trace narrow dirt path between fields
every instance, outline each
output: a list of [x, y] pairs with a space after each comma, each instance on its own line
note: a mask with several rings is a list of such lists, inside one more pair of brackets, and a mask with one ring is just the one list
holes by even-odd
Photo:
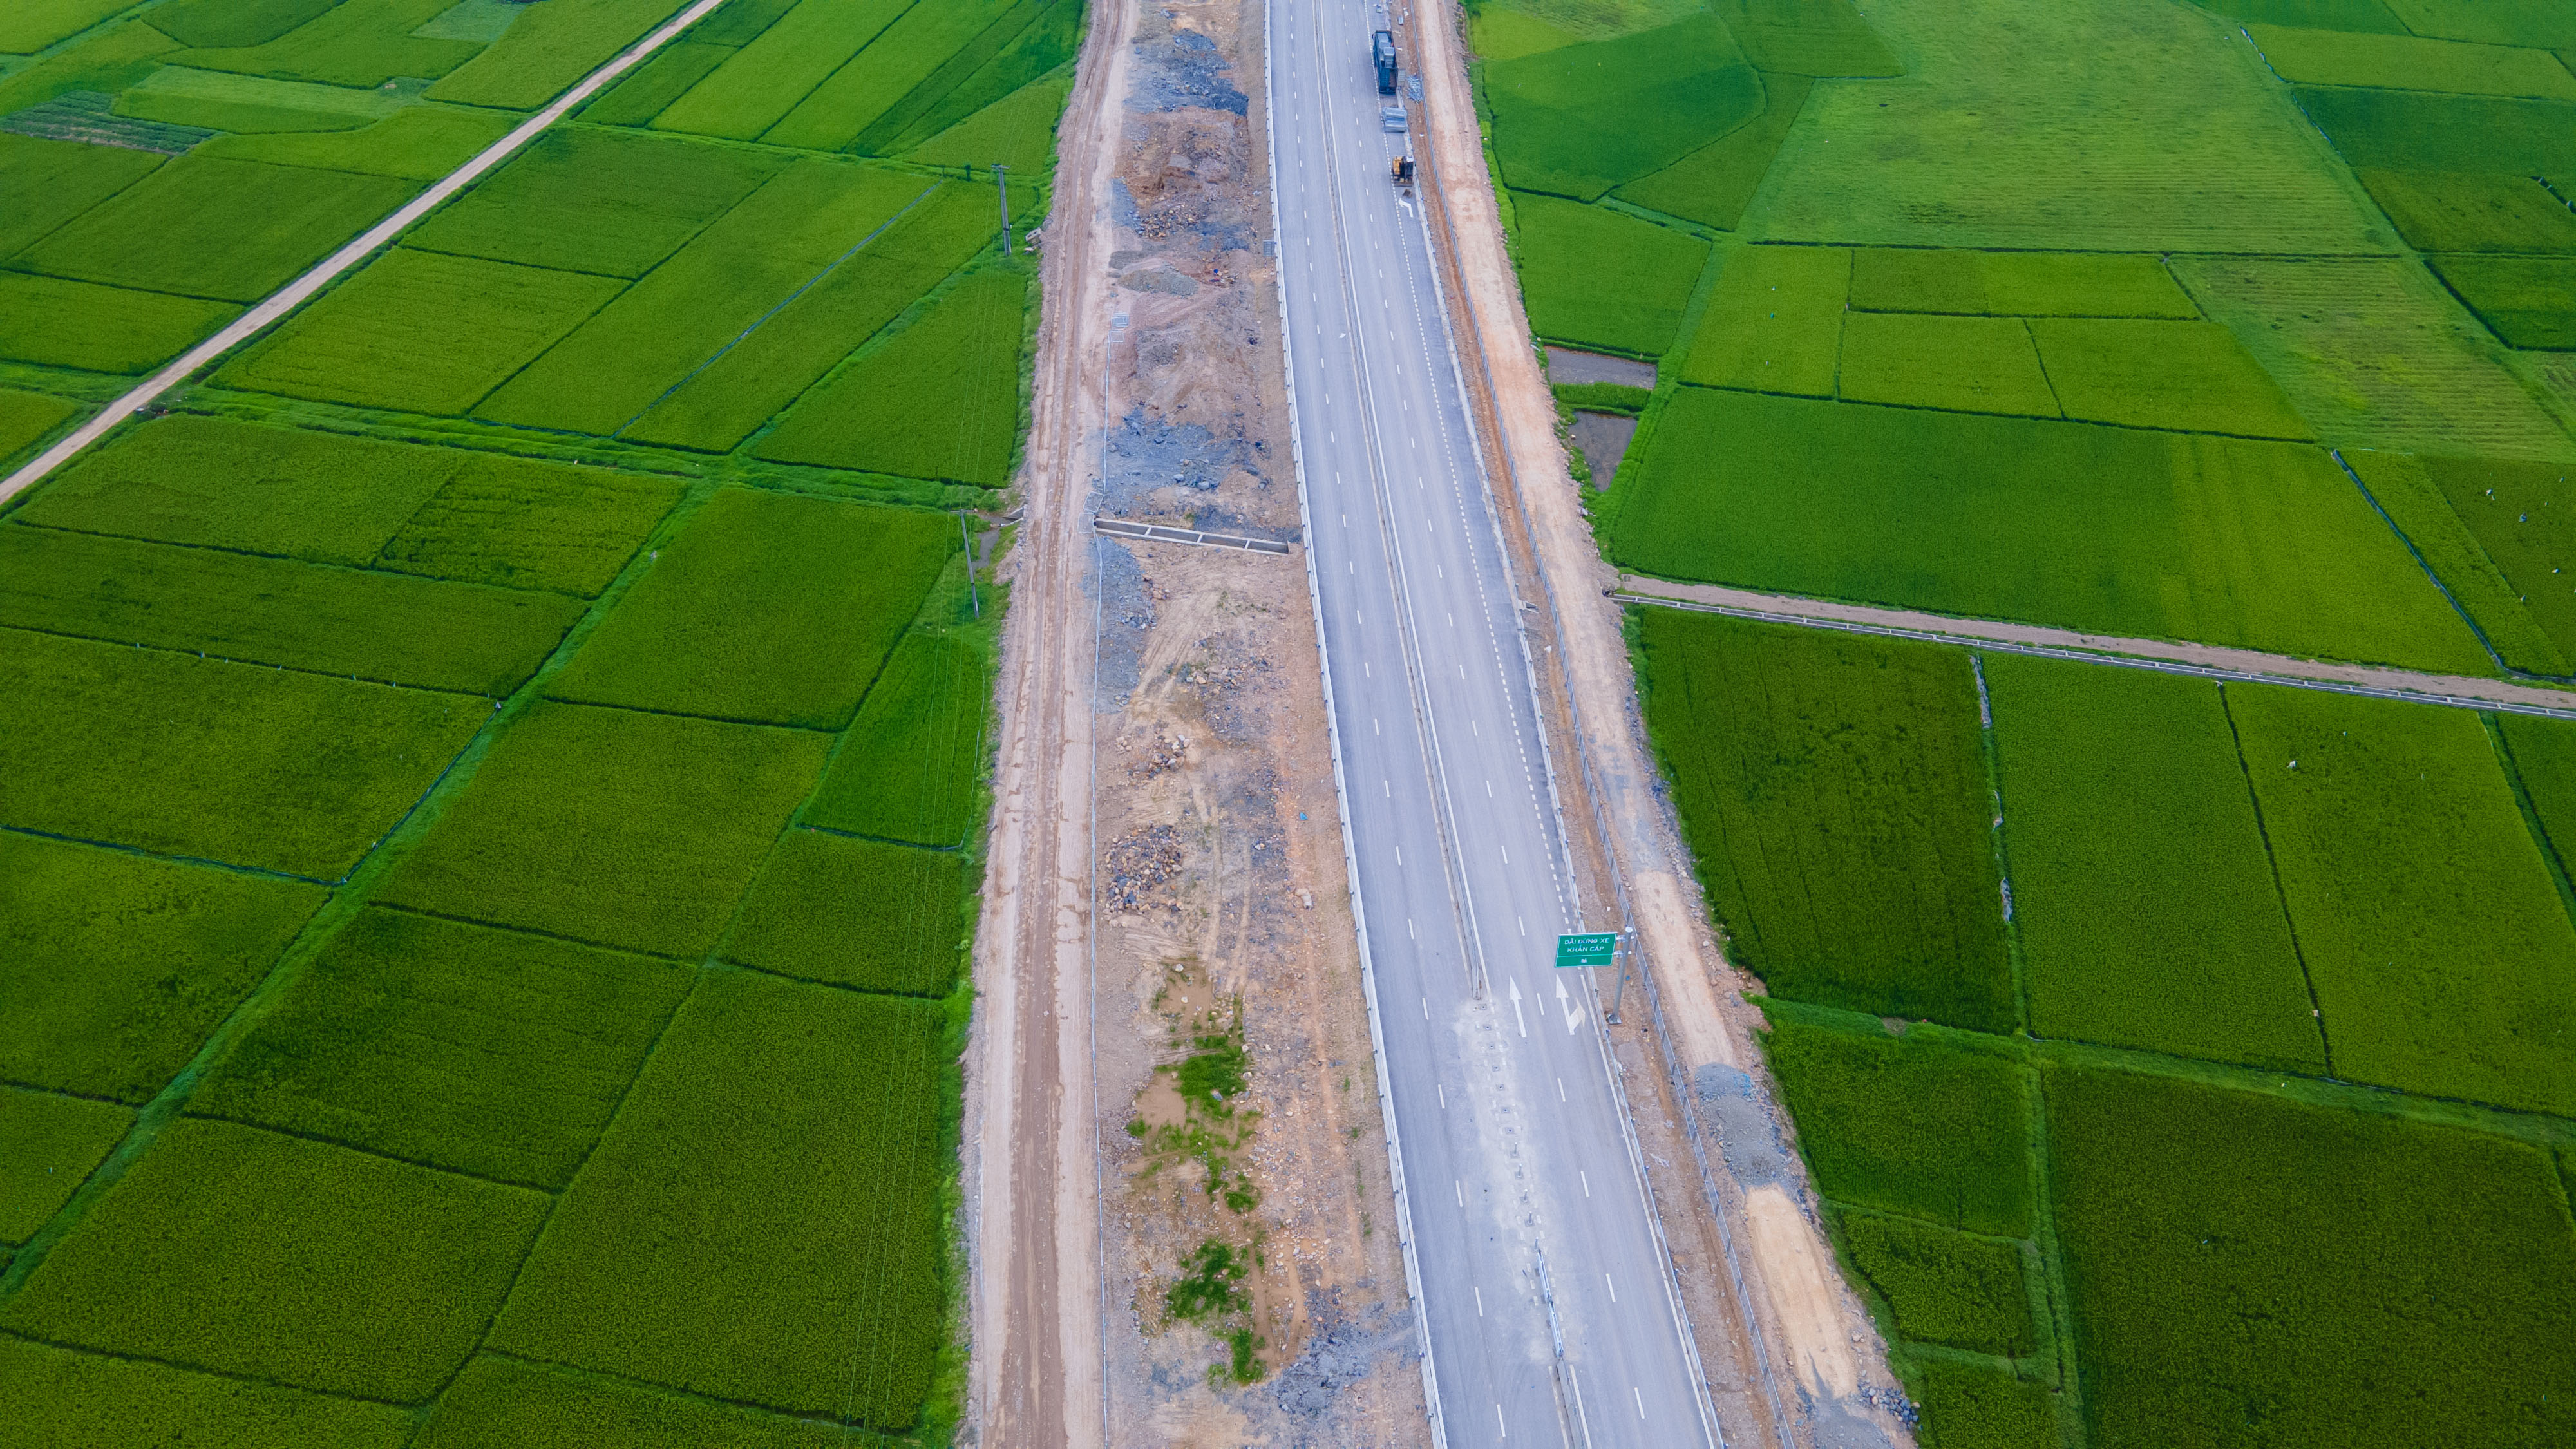
[[1651, 1177], [1729, 1442], [1869, 1449], [1910, 1439], [1875, 1326], [1833, 1266], [1801, 1165], [1784, 1149], [1789, 1123], [1765, 1084], [1751, 1034], [1761, 1023], [1714, 936], [1644, 733], [1611, 572], [1599, 555], [1557, 434], [1557, 415], [1512, 271], [1475, 113], [1461, 13], [1448, 0], [1417, 0], [1421, 23], [1404, 25], [1426, 85], [1422, 139], [1440, 208], [1452, 325], [1471, 399], [1485, 412], [1487, 457], [1515, 563], [1552, 731], [1574, 743], [1557, 757], [1567, 823], [1596, 878], [1596, 900], [1622, 887], [1660, 1004], [1659, 1019], [1631, 1003], [1614, 1041], [1655, 1169]]
[[1666, 603], [1781, 623], [1910, 637], [1969, 647], [2000, 646], [2022, 652], [2158, 667], [2249, 682], [2327, 688], [2445, 706], [2541, 713], [2576, 719], [2576, 692], [2550, 686], [2297, 657], [2215, 645], [2107, 635], [2005, 621], [1976, 619], [1620, 574], [1617, 586], [1620, 597], [1643, 603]]
[[0, 505], [35, 484], [164, 393], [286, 315], [468, 185], [502, 164], [564, 115], [687, 30], [727, 0], [699, 0], [586, 77], [514, 130], [351, 242], [124, 395], [0, 483]]

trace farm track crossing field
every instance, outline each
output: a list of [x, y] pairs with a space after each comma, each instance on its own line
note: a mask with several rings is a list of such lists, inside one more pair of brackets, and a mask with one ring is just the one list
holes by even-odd
[[845, 725], [950, 555], [945, 520], [934, 514], [869, 508], [819, 499], [735, 489], [718, 491], [616, 606], [549, 689], [556, 698], [834, 730]]
[[952, 1044], [941, 1004], [874, 997], [739, 971], [706, 975], [656, 1052], [589, 1164], [572, 1185], [490, 1335], [493, 1348], [794, 1412], [832, 1414], [869, 1429], [908, 1429], [927, 1391], [941, 1335], [940, 1178]]
[[1676, 807], [1736, 960], [1775, 996], [1990, 1030], [2010, 1030], [2016, 1014], [2006, 958], [1974, 683], [1959, 655], [1922, 646], [1652, 610], [1640, 618], [1646, 722], [1678, 786]]
[[[47, 1444], [785, 1446], [945, 1442], [964, 1407], [952, 1269], [960, 1099], [996, 618], [971, 618], [954, 507], [988, 507], [1017, 455], [1034, 264], [999, 259], [987, 163], [1010, 163], [1014, 219], [1040, 225], [1081, 0], [927, 7], [876, 53], [839, 0], [730, 0], [673, 51], [460, 192], [381, 252], [18, 497], [0, 526], [0, 725], [15, 753], [0, 789], [0, 1440]], [[1, 78], [0, 190], [0, 278], [0, 452], [22, 456], [481, 151], [684, 0], [170, 0], [153, 10], [180, 38], [122, 19]], [[868, 471], [752, 455], [810, 391], [893, 363], [936, 378], [936, 448], [874, 411], [841, 428]], [[642, 128], [757, 49], [763, 65], [824, 58], [803, 88], [737, 65], [772, 127], [828, 78], [833, 92], [803, 114], [884, 162]]]
[[199, 1044], [254, 986], [325, 898], [321, 887], [14, 833], [0, 833], [0, 899], [7, 903], [0, 969], [0, 1077], [31, 1086], [141, 1106], [182, 1069]]
[[[12, 629], [0, 651], [0, 717], [16, 750], [14, 767], [0, 782], [0, 825], [331, 881], [337, 879], [413, 806], [492, 711], [480, 697], [427, 692]], [[94, 731], [88, 721], [122, 720], [117, 731]]]

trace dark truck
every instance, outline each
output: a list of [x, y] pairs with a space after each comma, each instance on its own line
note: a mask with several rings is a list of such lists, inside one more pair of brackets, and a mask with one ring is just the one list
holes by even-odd
[[1397, 50], [1390, 30], [1381, 29], [1374, 32], [1372, 42], [1372, 56], [1376, 67], [1379, 93], [1383, 95], [1394, 95], [1397, 89], [1398, 69]]

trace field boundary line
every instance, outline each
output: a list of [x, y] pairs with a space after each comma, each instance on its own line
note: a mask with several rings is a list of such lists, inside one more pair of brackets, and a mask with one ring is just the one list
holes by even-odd
[[2576, 720], [2576, 693], [2505, 681], [2436, 674], [2387, 666], [2312, 660], [2233, 647], [2106, 635], [2006, 621], [1963, 618], [1702, 585], [1662, 584], [1676, 593], [1648, 592], [1657, 582], [1625, 574], [1608, 596], [1620, 603], [1674, 608], [1780, 624], [1919, 641], [1979, 650], [2152, 670], [2220, 681], [2304, 688], [2431, 705]]
[[479, 178], [504, 163], [564, 116], [727, 1], [697, 0], [678, 15], [587, 76], [499, 140], [277, 292], [131, 390], [0, 483], [0, 505], [30, 487], [199, 370], [272, 325]]

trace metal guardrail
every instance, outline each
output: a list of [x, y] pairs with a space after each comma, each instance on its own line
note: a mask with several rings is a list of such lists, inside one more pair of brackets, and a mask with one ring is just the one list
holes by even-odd
[[1221, 534], [1143, 523], [1101, 515], [1094, 518], [1096, 532], [1123, 538], [1172, 542], [1233, 549], [1287, 557], [1293, 546], [1287, 541]]

